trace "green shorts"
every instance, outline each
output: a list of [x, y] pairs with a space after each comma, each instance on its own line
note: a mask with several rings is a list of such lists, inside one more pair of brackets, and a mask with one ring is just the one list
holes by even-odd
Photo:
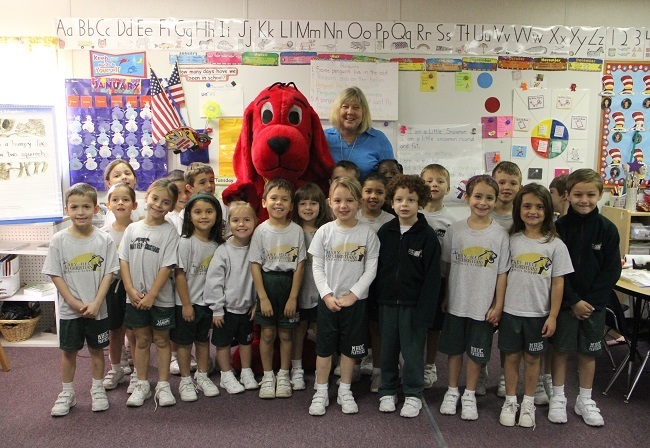
[[209, 338], [209, 332], [212, 325], [212, 311], [208, 306], [192, 305], [194, 310], [194, 319], [191, 323], [184, 320], [182, 314], [182, 306], [175, 306], [175, 326], [170, 332], [170, 339], [175, 343], [182, 346], [186, 346], [191, 345], [195, 342], [208, 342]]
[[255, 323], [265, 326], [284, 328], [290, 329], [299, 327], [300, 317], [297, 315], [292, 318], [286, 317], [283, 313], [291, 291], [293, 279], [293, 271], [269, 271], [271, 272], [262, 271], [263, 284], [273, 310], [273, 316], [267, 317], [262, 315], [259, 297], [257, 300], [257, 305], [255, 317]]
[[467, 353], [468, 357], [478, 363], [486, 363], [490, 361], [493, 332], [493, 325], [485, 321], [480, 321], [465, 317], [456, 316], [448, 313], [445, 317], [439, 344], [439, 351], [449, 355], [456, 355]]
[[223, 327], [219, 328], [213, 325], [211, 343], [217, 347], [230, 347], [234, 339], [240, 345], [250, 345], [253, 340], [253, 323], [250, 319], [250, 313], [238, 314], [225, 311]]
[[503, 312], [499, 325], [498, 346], [500, 351], [507, 353], [516, 353], [524, 351], [533, 356], [540, 355], [546, 351], [547, 347], [547, 339], [542, 336], [542, 330], [548, 317], [525, 317], [513, 315]]
[[73, 319], [59, 319], [59, 331], [60, 349], [66, 351], [72, 352], [82, 350], [85, 341], [90, 349], [103, 349], [109, 345], [109, 338], [108, 334], [109, 326], [108, 318], [99, 320], [84, 318], [77, 318]]
[[318, 325], [316, 354], [321, 357], [329, 357], [338, 351], [347, 357], [360, 359], [366, 355], [368, 343], [368, 316], [366, 300], [357, 300], [352, 306], [343, 308], [337, 312], [330, 311], [322, 299], [318, 306]]
[[154, 306], [148, 310], [141, 310], [136, 308], [131, 304], [127, 304], [124, 322], [124, 325], [129, 328], [134, 328], [152, 327], [153, 330], [163, 331], [172, 329], [175, 325], [175, 307], [162, 307]]
[[570, 353], [578, 352], [579, 354], [591, 356], [596, 356], [602, 351], [602, 342], [605, 326], [605, 311], [594, 311], [588, 319], [584, 320], [580, 320], [571, 316], [570, 309], [562, 309], [557, 318], [556, 330], [550, 341], [553, 345], [553, 349], [559, 352]]
[[301, 323], [303, 321], [307, 321], [310, 323], [316, 323], [317, 321], [318, 309], [318, 304], [317, 306], [310, 308], [299, 308], [300, 319]]
[[123, 326], [126, 309], [126, 293], [123, 282], [119, 279], [113, 281], [106, 296], [106, 300], [109, 323], [109, 330], [118, 330]]

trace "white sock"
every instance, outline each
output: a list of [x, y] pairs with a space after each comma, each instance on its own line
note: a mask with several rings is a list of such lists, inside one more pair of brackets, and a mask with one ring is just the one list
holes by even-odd
[[458, 395], [459, 393], [459, 391], [458, 387], [453, 387], [449, 386], [448, 388], [448, 392], [453, 393]]
[[167, 381], [158, 381], [157, 386], [158, 387], [160, 388], [165, 387], [169, 387], [169, 382]]
[[552, 386], [553, 390], [553, 396], [564, 397], [565, 395], [564, 389], [564, 385], [560, 386], [556, 386], [554, 385]]
[[464, 396], [466, 396], [474, 398], [475, 396], [475, 392], [474, 390], [470, 390], [466, 389], [463, 395]]
[[172, 359], [177, 358], [177, 353], [176, 351], [172, 351], [171, 354]]
[[251, 368], [243, 368], [241, 371], [241, 375], [247, 374], [254, 375], [254, 374]]
[[196, 378], [207, 378], [207, 372], [202, 372], [198, 370], [197, 370], [196, 374]]
[[63, 392], [64, 391], [74, 392], [74, 383], [72, 382], [68, 383], [62, 383], [63, 388]]
[[226, 370], [228, 371], [221, 371], [221, 378], [223, 378], [224, 379], [229, 377], [230, 376], [234, 376], [234, 375], [231, 370]]
[[148, 380], [138, 380], [138, 385], [142, 386], [146, 389], [148, 390], [150, 387], [150, 382], [149, 384]]
[[287, 376], [289, 376], [290, 372], [289, 370], [285, 370], [281, 369], [278, 371], [278, 375], [283, 374]]
[[272, 369], [271, 371], [264, 371], [264, 377], [274, 377], [274, 373]]
[[316, 383], [316, 390], [328, 390], [329, 383], [328, 385], [328, 383], [320, 384], [321, 383]]
[[535, 404], [534, 403], [534, 396], [528, 396], [524, 395], [522, 403], [526, 402], [531, 405]]
[[580, 387], [579, 390], [579, 397], [583, 399], [591, 399], [592, 393], [592, 389], [587, 389]]
[[381, 373], [381, 369], [379, 368], [373, 368], [372, 374], [375, 375], [380, 375]]
[[295, 359], [291, 361], [292, 367], [292, 369], [299, 368], [301, 369], [302, 367], [302, 359]]
[[545, 381], [550, 381], [548, 382], [552, 381], [552, 375], [550, 374], [545, 374], [544, 373], [543, 378]]
[[98, 388], [103, 388], [103, 380], [101, 379], [98, 380], [93, 378], [92, 381], [92, 387], [93, 389]]
[[347, 391], [351, 390], [351, 384], [347, 383], [345, 383], [341, 381], [339, 385], [339, 392], [348, 390]]
[[505, 401], [506, 403], [510, 403], [512, 402], [517, 403], [517, 396], [512, 396], [506, 395], [505, 397]]
[[115, 372], [119, 372], [121, 368], [121, 363], [117, 364], [111, 364], [111, 369], [115, 371]]

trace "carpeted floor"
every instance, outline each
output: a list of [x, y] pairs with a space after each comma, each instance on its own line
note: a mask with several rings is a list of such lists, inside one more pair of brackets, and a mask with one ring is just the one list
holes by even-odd
[[[370, 393], [368, 376], [352, 386], [361, 412], [355, 415], [344, 415], [336, 403], [336, 386], [330, 386], [330, 405], [324, 417], [312, 417], [307, 413], [312, 394], [313, 374], [308, 375], [308, 388], [289, 399], [263, 401], [253, 392], [230, 396], [224, 390], [219, 397], [209, 398], [202, 396], [194, 403], [180, 403], [177, 392], [179, 377], [173, 377], [171, 383], [178, 402], [177, 406], [155, 410], [153, 400], [148, 400], [142, 408], [126, 408], [126, 383], [108, 393], [111, 409], [102, 413], [90, 412], [90, 390], [89, 361], [85, 351], [79, 360], [76, 385], [77, 404], [66, 418], [51, 418], [50, 410], [60, 390], [59, 350], [38, 348], [5, 348], [11, 363], [11, 372], [0, 372], [0, 447], [151, 447], [205, 446], [234, 447], [435, 447], [540, 447], [553, 446], [624, 447], [641, 446], [647, 442], [650, 432], [647, 419], [650, 406], [650, 372], [645, 372], [629, 404], [624, 404], [625, 377], [620, 378], [606, 397], [601, 393], [614, 372], [604, 354], [598, 361], [594, 397], [605, 418], [605, 427], [590, 428], [572, 411], [577, 389], [575, 374], [567, 384], [570, 411], [568, 424], [554, 425], [546, 419], [547, 406], [537, 408], [537, 429], [505, 428], [498, 421], [502, 400], [495, 395], [498, 372], [498, 352], [494, 350], [490, 367], [491, 372], [488, 394], [478, 399], [479, 421], [465, 422], [459, 416], [443, 416], [438, 411], [446, 386], [446, 364], [443, 356], [438, 363], [439, 381], [425, 393], [426, 404], [418, 419], [405, 419], [396, 414], [383, 414], [378, 411], [378, 396]], [[625, 354], [626, 346], [617, 346], [613, 348], [615, 360], [620, 361]], [[648, 348], [645, 343], [641, 348], [644, 355]], [[155, 367], [149, 376], [156, 379]], [[218, 383], [218, 374], [212, 379]]]

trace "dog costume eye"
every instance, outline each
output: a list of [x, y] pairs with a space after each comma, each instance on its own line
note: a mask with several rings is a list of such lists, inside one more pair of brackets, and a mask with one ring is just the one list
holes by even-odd
[[261, 109], [261, 119], [263, 124], [267, 124], [271, 122], [273, 119], [273, 108], [271, 103], [269, 102], [265, 102], [267, 103], [264, 103]]
[[298, 106], [297, 105], [293, 105], [290, 110], [288, 116], [288, 120], [290, 124], [295, 125], [299, 125], [302, 120], [302, 109]]

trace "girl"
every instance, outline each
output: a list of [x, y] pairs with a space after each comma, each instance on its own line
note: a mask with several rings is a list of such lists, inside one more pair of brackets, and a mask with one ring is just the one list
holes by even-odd
[[[212, 342], [217, 348], [217, 359], [221, 372], [220, 386], [231, 394], [259, 388], [251, 368], [252, 357], [253, 323], [255, 307], [255, 292], [248, 259], [251, 236], [257, 223], [256, 215], [250, 204], [243, 202], [233, 202], [230, 207], [229, 219], [232, 235], [226, 242], [218, 247], [209, 265], [206, 279], [204, 299], [211, 309], [213, 325]], [[234, 338], [238, 341], [242, 369], [239, 383], [231, 370], [231, 344]]]
[[157, 349], [159, 381], [156, 387], [156, 399], [161, 406], [170, 406], [176, 403], [169, 384], [169, 367], [171, 355], [169, 341], [169, 330], [174, 327], [174, 295], [170, 278], [172, 270], [177, 263], [178, 235], [175, 228], [165, 220], [165, 215], [172, 210], [177, 199], [178, 193], [177, 187], [167, 179], [158, 179], [151, 184], [146, 193], [147, 212], [145, 218], [127, 227], [119, 251], [121, 272], [127, 296], [127, 307], [125, 315], [125, 325], [134, 329], [136, 340], [136, 354], [135, 358], [138, 380], [135, 390], [127, 401], [127, 406], [140, 406], [152, 395], [148, 379], [148, 375], [151, 341], [155, 342]]
[[[106, 390], [115, 389], [120, 383], [124, 382], [124, 377], [131, 373], [131, 368], [127, 360], [121, 360], [125, 333], [124, 320], [126, 305], [126, 293], [119, 271], [115, 276], [106, 298], [109, 320], [109, 357], [111, 364], [111, 368], [104, 377], [103, 384]], [[104, 226], [101, 230], [108, 233], [113, 239], [118, 250], [126, 228], [132, 223], [131, 214], [137, 207], [135, 192], [129, 185], [120, 183], [109, 188], [107, 199], [109, 209], [115, 217], [115, 221], [110, 225]]]
[[510, 230], [510, 269], [503, 313], [499, 327], [499, 348], [506, 356], [504, 365], [506, 396], [499, 420], [503, 426], [514, 426], [518, 406], [516, 394], [520, 363], [523, 354], [524, 362], [525, 393], [521, 406], [518, 424], [524, 427], [535, 427], [535, 413], [534, 398], [541, 365], [541, 356], [545, 352], [548, 338], [554, 334], [557, 316], [561, 306], [564, 282], [563, 276], [573, 272], [570, 256], [565, 245], [557, 236], [553, 220], [553, 203], [549, 191], [541, 185], [532, 183], [521, 188], [514, 200], [513, 225]]
[[[293, 335], [291, 382], [293, 390], [305, 390], [304, 371], [302, 365], [303, 342], [310, 324], [315, 328], [317, 320], [317, 307], [319, 299], [318, 291], [315, 284], [312, 271], [312, 256], [308, 255], [305, 264], [303, 282], [300, 290], [298, 307], [300, 318], [300, 326], [294, 330]], [[305, 244], [308, 248], [317, 230], [328, 221], [326, 199], [321, 189], [316, 184], [308, 183], [298, 188], [294, 195], [294, 202], [297, 206], [297, 212], [293, 216], [293, 221], [302, 227], [305, 237]]]
[[183, 221], [181, 217], [183, 209], [185, 208], [190, 196], [184, 176], [184, 172], [181, 170], [174, 170], [167, 175], [167, 179], [173, 182], [177, 187], [179, 191], [179, 195], [174, 210], [166, 215], [166, 220], [168, 221], [177, 228], [179, 234], [182, 234], [182, 225]]
[[[208, 267], [218, 246], [223, 243], [221, 208], [215, 196], [200, 193], [189, 200], [184, 210], [184, 215], [182, 233], [178, 248], [178, 265], [175, 270], [176, 300], [175, 315], [176, 325], [171, 331], [171, 339], [177, 346], [177, 356], [181, 377], [179, 392], [182, 401], [197, 401], [197, 389], [209, 397], [219, 395], [219, 390], [208, 377], [209, 349], [209, 333], [212, 322], [212, 313], [203, 297]], [[191, 371], [191, 350], [193, 342], [196, 348], [197, 366], [195, 377], [197, 382], [195, 386], [190, 375]]]
[[[134, 190], [136, 189], [137, 181], [137, 175], [129, 163], [123, 159], [116, 159], [107, 166], [104, 171], [104, 176], [106, 188], [109, 189], [114, 185], [122, 183], [127, 185]], [[104, 226], [109, 226], [115, 221], [115, 217], [112, 211], [109, 210], [104, 221]], [[143, 213], [141, 213], [140, 209], [134, 209], [131, 217], [133, 222], [137, 221], [143, 218]]]
[[[403, 173], [403, 169], [402, 165], [398, 163], [396, 159], [384, 159], [377, 163], [374, 167], [372, 172], [377, 173], [386, 178], [388, 182], [396, 176]], [[395, 216], [395, 212], [389, 203], [385, 203], [382, 208], [386, 212]]]
[[460, 395], [458, 389], [458, 382], [463, 362], [463, 354], [467, 353], [466, 389], [462, 399], [461, 419], [476, 420], [478, 416], [475, 393], [481, 366], [490, 360], [493, 327], [498, 324], [503, 307], [507, 273], [509, 266], [508, 236], [505, 230], [490, 218], [499, 193], [499, 187], [492, 177], [485, 175], [473, 176], [467, 183], [465, 196], [471, 209], [469, 218], [455, 223], [448, 229], [443, 240], [442, 258], [448, 265], [448, 289], [442, 307], [446, 314], [442, 329], [439, 351], [448, 354], [449, 384], [440, 408], [442, 414], [454, 415]]
[[[385, 205], [386, 193], [386, 186], [388, 182], [388, 178], [378, 172], [371, 172], [363, 182], [361, 208], [357, 213], [357, 220], [368, 225], [376, 232], [380, 229], [382, 225], [392, 220], [396, 216], [383, 210]], [[377, 393], [381, 384], [381, 371], [380, 367], [381, 349], [381, 339], [378, 321], [378, 306], [373, 299], [369, 304], [369, 324], [371, 348], [367, 356], [361, 361], [360, 374], [371, 375], [371, 384], [370, 389], [372, 393]]]
[[344, 177], [336, 179], [331, 183], [328, 202], [336, 219], [318, 229], [308, 251], [313, 257], [313, 275], [321, 300], [318, 306], [317, 361], [316, 390], [309, 409], [310, 415], [324, 415], [329, 402], [328, 383], [332, 355], [338, 350], [341, 354], [341, 378], [337, 401], [342, 407], [342, 411], [347, 414], [359, 412], [350, 388], [355, 360], [365, 357], [367, 344], [367, 311], [366, 300], [369, 288], [376, 274], [380, 241], [369, 226], [358, 222], [356, 217], [361, 197], [361, 187], [357, 180]]

